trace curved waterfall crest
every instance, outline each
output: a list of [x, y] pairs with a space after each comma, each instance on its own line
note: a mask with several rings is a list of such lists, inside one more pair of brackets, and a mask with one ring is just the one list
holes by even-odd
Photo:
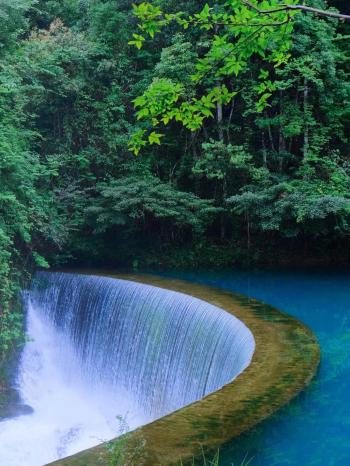
[[[53, 464], [57, 465], [80, 464], [94, 466], [102, 461], [109, 465], [111, 455], [108, 440], [114, 439], [129, 428], [130, 454], [134, 458], [134, 446], [144, 439], [141, 455], [144, 466], [159, 464], [170, 465], [179, 460], [192, 459], [198, 452], [198, 445], [212, 449], [231, 440], [288, 402], [307, 385], [316, 372], [320, 358], [320, 350], [316, 338], [308, 328], [292, 317], [262, 303], [216, 289], [181, 281], [149, 276], [129, 275], [122, 278], [55, 272], [39, 272], [30, 289], [23, 293], [27, 314], [27, 331], [30, 337], [23, 349], [18, 370], [17, 387], [23, 404], [32, 408], [29, 414], [3, 420], [0, 424], [0, 463], [8, 466]], [[124, 424], [118, 424], [117, 416]], [[250, 364], [254, 354], [254, 364]]]
[[57, 272], [38, 272], [29, 294], [29, 305], [40, 312], [42, 317], [62, 338], [62, 345], [70, 348], [70, 362], [72, 369], [79, 367], [85, 382], [90, 384], [113, 387], [126, 394], [149, 420], [157, 418], [200, 399], [231, 381], [249, 365], [255, 348], [254, 337], [248, 328], [239, 320], [222, 309], [201, 300], [182, 293], [122, 279]]

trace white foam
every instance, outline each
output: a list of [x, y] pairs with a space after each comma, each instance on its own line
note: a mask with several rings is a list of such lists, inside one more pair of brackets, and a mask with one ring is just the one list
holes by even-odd
[[28, 314], [28, 332], [32, 340], [27, 343], [22, 355], [18, 379], [18, 387], [24, 403], [32, 407], [33, 413], [0, 423], [0, 465], [5, 466], [39, 466], [96, 445], [117, 436], [119, 427], [117, 416], [125, 417], [129, 427], [133, 428], [145, 422], [141, 416], [131, 414], [131, 404], [126, 398], [116, 394], [112, 389], [87, 391], [83, 385], [83, 376], [75, 366], [74, 359], [69, 343], [51, 327], [41, 319], [40, 314], [29, 305]]

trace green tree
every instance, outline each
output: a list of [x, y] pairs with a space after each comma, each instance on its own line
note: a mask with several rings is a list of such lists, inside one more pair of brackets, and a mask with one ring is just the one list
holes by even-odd
[[167, 78], [153, 80], [146, 92], [134, 100], [138, 120], [147, 120], [148, 129], [141, 128], [135, 132], [130, 142], [130, 149], [137, 155], [142, 148], [148, 144], [160, 144], [163, 134], [158, 130], [174, 121], [179, 122], [187, 129], [194, 132], [201, 128], [207, 118], [214, 117], [215, 109], [220, 120], [223, 106], [229, 104], [235, 95], [243, 90], [236, 85], [230, 90], [225, 81], [232, 76], [237, 77], [248, 69], [251, 64], [258, 56], [261, 62], [259, 81], [255, 87], [256, 93], [256, 109], [259, 113], [267, 107], [269, 98], [276, 89], [271, 74], [288, 61], [293, 28], [293, 18], [298, 11], [302, 10], [326, 16], [350, 19], [350, 16], [340, 15], [336, 12], [300, 5], [292, 0], [283, 4], [278, 0], [271, 0], [262, 2], [233, 0], [222, 5], [218, 3], [207, 4], [193, 16], [183, 11], [172, 13], [164, 12], [160, 6], [149, 2], [134, 5], [135, 14], [139, 21], [140, 33], [134, 33], [133, 38], [129, 43], [140, 50], [148, 37], [152, 38], [174, 22], [185, 31], [196, 27], [200, 32], [198, 58], [196, 62], [196, 71], [188, 77], [196, 84], [196, 94], [189, 99], [182, 84]]

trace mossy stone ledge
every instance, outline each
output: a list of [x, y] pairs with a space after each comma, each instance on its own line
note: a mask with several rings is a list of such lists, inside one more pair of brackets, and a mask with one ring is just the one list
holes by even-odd
[[[233, 381], [215, 392], [196, 402], [142, 427], [128, 434], [126, 455], [123, 464], [133, 466], [168, 466], [178, 464], [201, 454], [203, 450], [214, 450], [263, 420], [292, 399], [308, 384], [316, 373], [320, 358], [320, 351], [318, 343], [312, 332], [298, 320], [276, 309], [252, 299], [223, 290], [183, 281], [146, 275], [116, 275], [99, 273], [111, 277], [126, 279], [188, 294], [217, 306], [239, 318], [252, 332], [255, 338], [256, 348], [251, 364]], [[107, 442], [64, 459], [53, 462], [49, 466], [108, 466], [112, 464], [112, 454]], [[98, 274], [94, 270], [91, 274]]]

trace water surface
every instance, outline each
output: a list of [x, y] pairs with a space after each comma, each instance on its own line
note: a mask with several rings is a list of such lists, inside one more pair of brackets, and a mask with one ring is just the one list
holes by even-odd
[[248, 295], [274, 306], [298, 318], [310, 327], [318, 337], [321, 346], [322, 358], [319, 372], [317, 378], [306, 391], [271, 418], [261, 424], [252, 431], [231, 442], [222, 452], [222, 466], [240, 465], [244, 457], [253, 458], [250, 466], [350, 466], [350, 272], [345, 270], [284, 270], [200, 272], [166, 273], [169, 275], [199, 283], [207, 284]]

